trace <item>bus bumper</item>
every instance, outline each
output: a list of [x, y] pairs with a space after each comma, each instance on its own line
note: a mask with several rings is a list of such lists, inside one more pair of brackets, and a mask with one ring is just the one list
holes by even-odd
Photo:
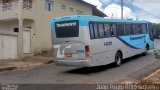
[[71, 66], [84, 67], [91, 67], [92, 66], [91, 61], [92, 60], [55, 60], [55, 65], [60, 66]]

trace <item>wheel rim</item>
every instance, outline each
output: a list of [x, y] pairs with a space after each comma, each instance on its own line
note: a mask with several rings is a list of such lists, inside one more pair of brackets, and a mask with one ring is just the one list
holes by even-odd
[[117, 54], [116, 61], [117, 65], [120, 65], [121, 63], [121, 57], [118, 55]]
[[148, 54], [148, 49], [146, 48], [145, 50], [145, 54]]

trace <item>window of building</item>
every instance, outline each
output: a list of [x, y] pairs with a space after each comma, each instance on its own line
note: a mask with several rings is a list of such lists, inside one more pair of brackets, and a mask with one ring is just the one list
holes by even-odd
[[30, 27], [26, 27], [24, 28], [32, 29], [32, 27], [28, 26]]
[[[2, 10], [4, 11], [16, 9], [18, 5], [18, 0], [1, 0], [2, 2]], [[1, 6], [1, 5], [0, 4], [0, 6]]]
[[79, 10], [77, 10], [77, 14], [79, 15], [83, 15], [84, 14], [83, 11]]
[[122, 24], [116, 24], [116, 29], [118, 37], [119, 36], [121, 36], [125, 35], [124, 29], [124, 25]]
[[125, 24], [125, 29], [126, 35], [132, 35], [133, 34], [132, 25], [133, 24]]
[[7, 3], [11, 2], [11, 0], [3, 0], [3, 3]]
[[23, 3], [23, 9], [28, 10], [32, 9], [32, 0], [24, 0]]
[[54, 6], [54, 2], [51, 0], [46, 0], [45, 3], [45, 10], [49, 11], [53, 11]]
[[74, 11], [72, 7], [70, 7], [69, 10], [71, 12], [73, 12]]
[[14, 33], [15, 32], [19, 32], [19, 28], [13, 28]]
[[64, 10], [66, 10], [66, 5], [62, 5], [61, 8]]

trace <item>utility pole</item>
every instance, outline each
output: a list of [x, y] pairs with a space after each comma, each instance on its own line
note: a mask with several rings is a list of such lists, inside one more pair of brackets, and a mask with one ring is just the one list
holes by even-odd
[[121, 0], [121, 18], [123, 21], [123, 0]]
[[113, 20], [113, 16], [114, 16], [112, 12], [111, 20], [112, 18]]

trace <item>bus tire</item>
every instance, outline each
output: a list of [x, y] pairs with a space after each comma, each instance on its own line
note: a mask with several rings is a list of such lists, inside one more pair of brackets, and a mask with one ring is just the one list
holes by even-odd
[[146, 51], [141, 54], [144, 56], [146, 56], [148, 54], [149, 46], [147, 43], [145, 50]]
[[115, 56], [115, 64], [116, 66], [120, 66], [122, 62], [122, 54], [119, 52], [117, 52]]

